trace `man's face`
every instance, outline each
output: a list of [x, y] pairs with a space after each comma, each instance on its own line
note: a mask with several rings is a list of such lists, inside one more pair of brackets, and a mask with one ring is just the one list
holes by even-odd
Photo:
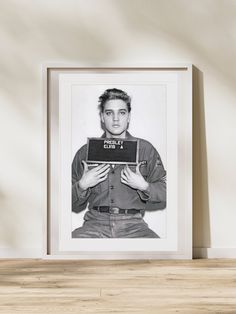
[[123, 138], [125, 138], [126, 134], [126, 130], [127, 130], [130, 117], [130, 113], [128, 111], [127, 105], [123, 100], [119, 99], [113, 99], [115, 100], [110, 100], [106, 102], [104, 106], [104, 110], [101, 114], [101, 120], [104, 124], [106, 133], [106, 137]]

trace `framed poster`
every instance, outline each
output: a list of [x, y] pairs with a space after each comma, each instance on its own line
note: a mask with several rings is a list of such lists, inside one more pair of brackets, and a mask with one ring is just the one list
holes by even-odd
[[47, 114], [47, 208], [45, 223], [45, 258], [118, 259], [192, 258], [192, 66], [188, 64], [183, 65], [163, 65], [149, 68], [141, 67], [104, 67], [88, 68], [76, 66], [46, 65], [44, 69], [45, 81], [45, 110]]

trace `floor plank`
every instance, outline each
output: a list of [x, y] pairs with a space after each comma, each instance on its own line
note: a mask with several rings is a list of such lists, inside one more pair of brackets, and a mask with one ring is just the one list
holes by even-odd
[[105, 261], [47, 260], [17, 259], [19, 260], [0, 260], [0, 313], [8, 314], [21, 313], [49, 313], [77, 313], [170, 313], [236, 313], [236, 260], [211, 260], [175, 261], [171, 260], [165, 261], [130, 261]]

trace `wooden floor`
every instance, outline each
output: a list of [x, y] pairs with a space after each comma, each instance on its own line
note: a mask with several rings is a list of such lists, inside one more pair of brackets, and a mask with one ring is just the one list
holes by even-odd
[[57, 314], [64, 313], [74, 313], [78, 314], [87, 313], [195, 313], [236, 313], [236, 260], [204, 260], [182, 261], [76, 261], [28, 260], [0, 260], [0, 313], [8, 314], [21, 313], [53, 313]]

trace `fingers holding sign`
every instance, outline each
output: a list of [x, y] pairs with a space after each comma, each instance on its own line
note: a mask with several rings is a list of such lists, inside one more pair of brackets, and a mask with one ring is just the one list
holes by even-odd
[[132, 188], [137, 189], [143, 191], [147, 190], [148, 186], [148, 182], [145, 180], [140, 172], [140, 167], [141, 163], [138, 163], [137, 167], [136, 165], [136, 172], [134, 172], [130, 169], [128, 165], [125, 166], [123, 170], [122, 168], [121, 175], [121, 182], [131, 187]]
[[84, 161], [82, 161], [83, 166], [84, 168], [82, 177], [79, 182], [79, 185], [82, 190], [86, 190], [89, 188], [93, 187], [99, 183], [105, 180], [106, 180], [107, 177], [110, 170], [110, 165], [108, 164], [102, 164], [91, 169], [89, 169], [88, 164]]

